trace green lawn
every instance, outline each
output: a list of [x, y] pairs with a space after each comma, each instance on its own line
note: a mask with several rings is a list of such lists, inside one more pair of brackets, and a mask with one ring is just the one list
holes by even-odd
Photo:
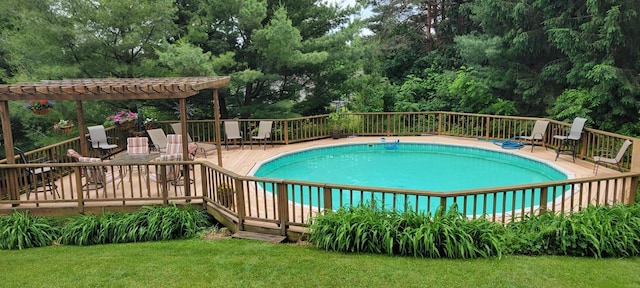
[[290, 244], [269, 244], [250, 240], [225, 239], [216, 241], [192, 240], [87, 246], [59, 246], [18, 250], [0, 250], [0, 257], [3, 261], [1, 287], [238, 287], [588, 287], [640, 287], [640, 258], [620, 259], [603, 259], [560, 257], [523, 257], [509, 256], [503, 259], [450, 260], [395, 257], [380, 255], [354, 255], [321, 251], [309, 246], [301, 246]]

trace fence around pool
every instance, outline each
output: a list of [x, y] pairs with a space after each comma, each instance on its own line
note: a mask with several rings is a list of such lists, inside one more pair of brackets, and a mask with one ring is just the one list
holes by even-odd
[[[498, 222], [514, 221], [527, 215], [547, 211], [570, 213], [582, 210], [589, 205], [629, 204], [635, 201], [640, 173], [640, 139], [587, 128], [579, 145], [578, 158], [589, 162], [602, 151], [615, 151], [627, 138], [634, 143], [621, 160], [622, 173], [532, 184], [448, 192], [421, 191], [332, 184], [244, 176], [205, 161], [187, 162], [182, 161], [129, 163], [125, 165], [106, 162], [92, 164], [110, 171], [128, 171], [135, 166], [137, 173], [122, 173], [121, 179], [109, 182], [99, 188], [87, 189], [82, 171], [83, 163], [74, 163], [66, 155], [66, 149], [79, 147], [79, 137], [25, 153], [28, 159], [47, 158], [56, 162], [43, 164], [0, 164], [0, 214], [7, 214], [14, 210], [27, 210], [36, 215], [67, 215], [79, 213], [100, 213], [104, 211], [131, 211], [146, 205], [166, 205], [170, 203], [185, 205], [201, 205], [221, 222], [234, 231], [251, 231], [286, 235], [295, 239], [308, 227], [309, 221], [313, 216], [326, 210], [358, 204], [362, 201], [374, 199], [380, 206], [398, 211], [412, 211], [423, 213], [442, 207], [449, 210], [455, 204], [458, 210], [469, 218], [485, 217]], [[509, 139], [531, 129], [537, 118], [499, 116], [444, 112], [422, 112], [418, 113], [353, 113], [347, 134], [358, 136], [401, 136], [442, 135], [481, 139]], [[330, 138], [332, 129], [326, 115], [288, 119], [266, 119], [274, 121], [272, 136], [276, 146]], [[200, 142], [218, 143], [214, 120], [188, 121], [189, 135], [198, 136]], [[177, 165], [181, 167], [186, 177], [179, 183], [160, 178], [150, 181], [148, 173], [158, 173]], [[551, 149], [561, 144], [551, 136], [567, 129], [571, 124], [551, 120], [543, 143]], [[52, 183], [47, 183], [46, 179], [37, 179], [30, 188], [26, 176], [26, 168], [37, 168], [53, 167]], [[239, 122], [246, 144], [261, 119], [233, 119]], [[108, 134], [126, 142], [125, 132], [115, 129], [108, 129]], [[171, 131], [170, 122], [163, 122], [159, 125], [166, 131]], [[28, 193], [31, 188], [42, 192]], [[119, 146], [127, 147], [123, 141]]]

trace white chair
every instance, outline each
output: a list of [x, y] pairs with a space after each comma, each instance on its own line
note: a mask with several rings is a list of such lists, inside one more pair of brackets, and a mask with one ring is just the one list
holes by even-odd
[[167, 142], [167, 137], [163, 130], [160, 128], [156, 128], [158, 129], [154, 129], [146, 130], [146, 131], [150, 138], [155, 150], [161, 153], [165, 153], [166, 152]]
[[90, 135], [89, 141], [91, 142], [92, 148], [96, 149], [100, 149], [103, 156], [108, 154], [109, 150], [119, 147], [117, 144], [109, 144], [108, 139], [112, 137], [107, 137], [104, 125], [98, 125], [94, 126], [87, 127]]
[[[194, 156], [195, 157], [197, 153], [197, 151], [199, 151], [203, 154], [206, 159], [207, 155], [207, 151], [211, 151], [216, 149], [216, 145], [207, 143], [199, 142], [194, 142], [190, 135], [187, 133], [188, 142], [190, 143], [194, 143], [196, 144], [198, 148]], [[182, 132], [181, 123], [172, 123], [171, 126], [175, 133], [178, 134], [182, 135]]]
[[619, 171], [622, 172], [622, 168], [620, 165], [621, 160], [629, 147], [632, 143], [630, 140], [625, 140], [615, 157], [611, 158], [612, 153], [605, 153], [594, 157], [594, 174], [598, 175], [597, 174], [599, 165], [602, 163], [608, 164], [617, 165]]
[[519, 137], [520, 141], [524, 140], [530, 142], [531, 146], [531, 150], [533, 153], [533, 149], [535, 145], [535, 142], [540, 142], [542, 146], [544, 146], [546, 151], [547, 148], [545, 144], [544, 139], [549, 122], [550, 121], [538, 120], [535, 123], [530, 135], [520, 135]]
[[239, 140], [241, 149], [243, 148], [243, 134], [240, 130], [238, 121], [224, 121], [224, 125], [225, 143], [226, 148], [228, 151], [228, 142], [231, 140]]
[[574, 119], [574, 120], [568, 134], [566, 135], [554, 135], [553, 138], [560, 140], [556, 153], [555, 161], [557, 161], [559, 155], [564, 152], [571, 152], [574, 163], [576, 156], [578, 143], [582, 136], [583, 129], [587, 119], [578, 117]]
[[252, 149], [252, 146], [253, 140], [257, 140], [258, 144], [262, 139], [263, 143], [263, 149], [266, 149], [266, 144], [267, 140], [270, 140], [273, 148], [273, 141], [271, 138], [271, 133], [273, 122], [274, 121], [260, 121], [259, 124], [259, 128], [257, 134], [257, 135], [251, 137], [250, 149]]

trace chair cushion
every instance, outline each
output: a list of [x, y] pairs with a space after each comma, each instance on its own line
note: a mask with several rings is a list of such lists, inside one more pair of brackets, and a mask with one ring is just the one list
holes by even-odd
[[149, 150], [148, 139], [147, 137], [130, 137], [128, 138], [127, 139], [127, 152], [129, 155], [144, 154], [149, 154]]

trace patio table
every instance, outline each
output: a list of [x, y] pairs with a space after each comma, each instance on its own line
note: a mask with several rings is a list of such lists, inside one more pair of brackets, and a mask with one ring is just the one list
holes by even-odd
[[[134, 163], [146, 162], [150, 162], [159, 157], [160, 153], [136, 154], [129, 154], [125, 153], [116, 157], [109, 161], [109, 163], [116, 164], [120, 166], [122, 177], [120, 181], [128, 174]], [[141, 171], [139, 165], [136, 165], [136, 169], [140, 172]], [[145, 177], [147, 175], [143, 174], [143, 177]], [[141, 168], [144, 169], [144, 167]]]

